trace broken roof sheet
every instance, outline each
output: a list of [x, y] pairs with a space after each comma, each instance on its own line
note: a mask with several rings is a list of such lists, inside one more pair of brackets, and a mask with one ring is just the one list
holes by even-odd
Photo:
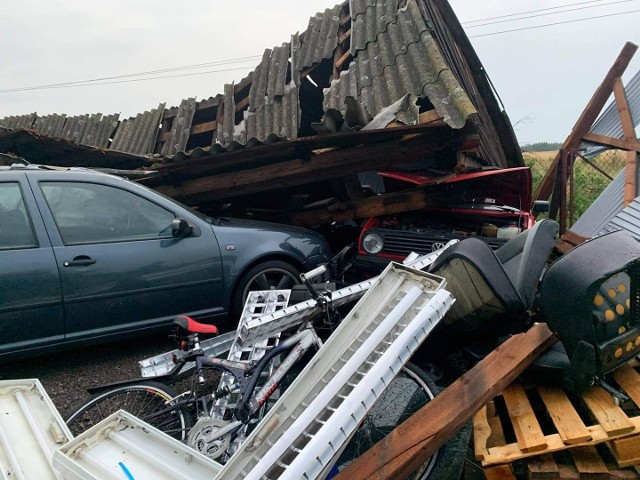
[[[224, 94], [197, 102], [190, 98], [179, 107], [164, 110], [164, 105], [118, 123], [116, 131], [103, 135], [99, 146], [113, 134], [113, 141], [107, 148], [140, 155], [162, 152], [166, 157], [183, 156], [182, 151], [212, 146], [213, 151], [233, 149], [240, 145], [281, 137], [291, 140], [313, 134], [312, 123], [329, 114], [333, 108], [339, 109], [352, 128], [362, 128], [372, 118], [409, 93], [418, 97], [421, 113], [433, 105], [440, 116], [453, 128], [461, 128], [470, 115], [480, 133], [483, 157], [487, 166], [508, 167], [523, 165], [514, 136], [507, 136], [510, 126], [497, 107], [487, 107], [486, 103], [497, 103], [483, 76], [480, 61], [470, 62], [468, 52], [462, 53], [463, 46], [474, 52], [470, 45], [460, 43], [464, 34], [446, 1], [422, 0], [351, 0], [311, 17], [307, 31], [291, 36], [291, 42], [266, 50], [256, 70], [239, 83], [226, 85]], [[59, 130], [59, 134], [78, 139], [86, 115], [70, 120], [62, 115], [52, 115], [33, 120], [40, 130], [50, 135]], [[330, 128], [324, 128], [323, 133], [334, 133]], [[16, 120], [7, 117], [0, 124]], [[479, 115], [472, 115], [475, 106]]]
[[121, 122], [111, 144], [111, 149], [127, 153], [138, 155], [143, 155], [152, 153], [159, 130], [160, 121], [164, 110], [164, 104], [160, 104], [157, 108], [138, 114], [136, 117], [125, 120]]
[[307, 30], [303, 33], [296, 60], [295, 67], [297, 71], [303, 71], [319, 63], [325, 59], [331, 58], [338, 42], [338, 29], [340, 22], [340, 17], [341, 5], [336, 5], [310, 18]]
[[[365, 49], [358, 52], [348, 70], [340, 73], [340, 78], [332, 83], [330, 88], [325, 91], [325, 110], [332, 107], [345, 113], [346, 109], [345, 99], [347, 95], [359, 99], [373, 116], [408, 93], [421, 97], [427, 97], [447, 124], [454, 128], [461, 128], [465, 123], [468, 116], [475, 112], [475, 108], [451, 71], [430, 32], [415, 0], [409, 0], [405, 8], [398, 12], [394, 22], [387, 25], [387, 29], [378, 35], [376, 41], [368, 43]], [[369, 17], [361, 14], [362, 23], [368, 21]]]
[[368, 43], [376, 40], [379, 34], [386, 31], [389, 24], [395, 22], [398, 9], [398, 0], [380, 0], [373, 2], [369, 0], [350, 0], [350, 11], [352, 19], [352, 27], [351, 52], [353, 56], [366, 47]]

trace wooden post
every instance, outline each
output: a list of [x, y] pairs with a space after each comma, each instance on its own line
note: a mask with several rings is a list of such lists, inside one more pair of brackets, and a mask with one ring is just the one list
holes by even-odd
[[437, 451], [442, 446], [483, 406], [516, 379], [518, 375], [544, 351], [557, 340], [545, 324], [536, 324], [527, 332], [513, 336], [387, 436], [337, 475], [335, 480], [375, 480], [402, 479], [414, 471]]
[[[624, 87], [619, 77], [614, 84], [614, 94], [624, 135], [625, 140], [634, 142], [637, 141], [633, 122], [625, 92]], [[624, 195], [624, 207], [628, 206], [636, 197], [638, 194], [637, 176], [638, 178], [638, 156], [636, 151], [628, 150], [626, 156], [627, 156], [625, 176]]]
[[[573, 149], [578, 148], [583, 136], [587, 133], [595, 121], [611, 94], [616, 80], [622, 75], [628, 66], [636, 51], [638, 46], [630, 42], [627, 42], [603, 81], [597, 89], [562, 146], [561, 149]], [[556, 171], [560, 158], [560, 153], [558, 153], [545, 175], [533, 196], [533, 200], [547, 200], [551, 194]]]

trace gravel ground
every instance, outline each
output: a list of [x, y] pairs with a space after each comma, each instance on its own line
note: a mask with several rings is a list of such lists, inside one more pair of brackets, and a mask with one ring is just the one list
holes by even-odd
[[[174, 349], [174, 345], [166, 335], [162, 335], [103, 345], [24, 360], [0, 365], [0, 380], [36, 378], [40, 379], [46, 391], [63, 417], [69, 413], [88, 396], [85, 388], [140, 377], [138, 361]], [[473, 458], [473, 454], [470, 447], [465, 464], [462, 480], [480, 480], [485, 479], [481, 469]]]
[[176, 348], [166, 335], [162, 335], [91, 347], [57, 354], [33, 358], [0, 365], [0, 380], [36, 378], [40, 379], [46, 391], [63, 417], [87, 396], [86, 388], [118, 381], [136, 378], [140, 376], [138, 361]]

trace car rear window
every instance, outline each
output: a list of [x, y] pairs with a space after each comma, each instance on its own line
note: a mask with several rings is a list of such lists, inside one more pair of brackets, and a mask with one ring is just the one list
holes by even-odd
[[8, 249], [31, 248], [38, 246], [26, 208], [20, 187], [17, 182], [7, 182], [5, 183], [0, 183], [0, 249]]

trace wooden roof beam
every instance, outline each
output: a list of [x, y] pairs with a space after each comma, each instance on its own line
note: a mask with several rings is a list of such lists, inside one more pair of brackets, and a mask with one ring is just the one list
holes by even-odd
[[[620, 78], [617, 78], [613, 88], [615, 99], [624, 135], [626, 141], [637, 142], [634, 123], [631, 114], [623, 84]], [[634, 151], [627, 151], [627, 157], [625, 173], [624, 197], [624, 207], [627, 207], [636, 197], [638, 193], [638, 154]]]
[[456, 145], [464, 141], [464, 136], [458, 131], [453, 132], [447, 128], [433, 128], [414, 138], [408, 139], [397, 138], [384, 143], [378, 142], [325, 152], [306, 159], [294, 159], [261, 166], [204, 177], [185, 180], [177, 186], [164, 185], [156, 187], [160, 192], [189, 204], [194, 204], [224, 198], [228, 198], [321, 181], [371, 170], [386, 168], [397, 163], [422, 158], [430, 152], [448, 145]]
[[535, 324], [529, 331], [515, 335], [509, 339], [394, 430], [344, 469], [336, 476], [334, 480], [385, 480], [406, 478], [429, 458], [455, 434], [472, 416], [516, 379], [536, 358], [557, 340], [546, 324]]
[[[597, 118], [611, 94], [616, 81], [625, 71], [639, 46], [627, 41], [614, 63], [606, 75], [603, 81], [596, 90], [560, 150], [574, 149], [578, 148], [582, 139], [588, 132]], [[561, 155], [559, 151], [546, 173], [533, 196], [533, 200], [547, 200], [551, 195], [557, 168]]]

